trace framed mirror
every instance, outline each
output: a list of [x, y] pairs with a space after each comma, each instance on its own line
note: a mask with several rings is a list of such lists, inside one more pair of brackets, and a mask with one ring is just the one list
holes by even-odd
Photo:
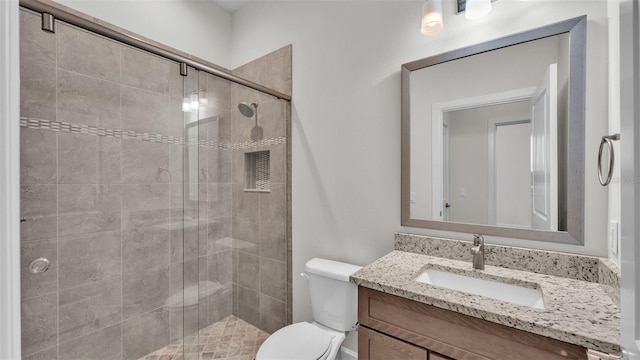
[[586, 15], [528, 31], [412, 62], [402, 65], [402, 157], [401, 222], [403, 226], [582, 245], [584, 241], [584, 194]]

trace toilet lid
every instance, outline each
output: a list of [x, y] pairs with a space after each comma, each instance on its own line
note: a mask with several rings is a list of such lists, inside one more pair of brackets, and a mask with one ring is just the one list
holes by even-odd
[[282, 328], [271, 335], [267, 339], [260, 348], [255, 359], [266, 360], [314, 360], [319, 359], [328, 352], [331, 342], [332, 336], [328, 333], [306, 322], [300, 322]]

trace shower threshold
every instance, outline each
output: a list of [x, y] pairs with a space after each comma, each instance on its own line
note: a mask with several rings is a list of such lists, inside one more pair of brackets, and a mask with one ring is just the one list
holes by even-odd
[[231, 315], [199, 331], [199, 336], [192, 335], [183, 340], [179, 340], [140, 358], [137, 360], [209, 360], [216, 359], [239, 360], [253, 360], [261, 344], [265, 341], [269, 334], [232, 315]]

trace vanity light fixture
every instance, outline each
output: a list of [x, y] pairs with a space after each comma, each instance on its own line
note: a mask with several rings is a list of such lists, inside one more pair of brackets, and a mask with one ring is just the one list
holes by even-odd
[[466, 0], [465, 13], [465, 18], [471, 20], [478, 19], [485, 16], [491, 12], [492, 8], [491, 0]]
[[442, 0], [427, 0], [422, 7], [421, 33], [425, 35], [431, 35], [436, 33], [442, 30], [443, 26], [443, 21]]

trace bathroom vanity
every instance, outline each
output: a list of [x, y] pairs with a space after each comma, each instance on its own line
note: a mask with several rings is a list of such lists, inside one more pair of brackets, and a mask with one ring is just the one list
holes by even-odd
[[360, 286], [358, 294], [359, 298], [359, 351], [360, 359], [525, 359], [586, 359], [586, 348], [548, 338], [440, 308]]
[[[471, 268], [470, 242], [401, 234], [397, 234], [395, 250], [353, 274], [350, 281], [359, 285], [359, 359], [608, 359], [607, 354], [618, 355], [620, 351], [619, 273], [606, 259], [493, 245], [487, 245], [487, 267], [481, 271]], [[451, 285], [444, 283], [430, 283], [423, 274], [436, 272], [470, 280], [470, 288], [459, 290], [454, 287], [467, 281], [449, 280]], [[473, 284], [476, 280], [493, 282], [498, 289], [477, 296]], [[541, 302], [524, 298], [522, 294], [510, 291], [509, 286], [541, 294]]]

